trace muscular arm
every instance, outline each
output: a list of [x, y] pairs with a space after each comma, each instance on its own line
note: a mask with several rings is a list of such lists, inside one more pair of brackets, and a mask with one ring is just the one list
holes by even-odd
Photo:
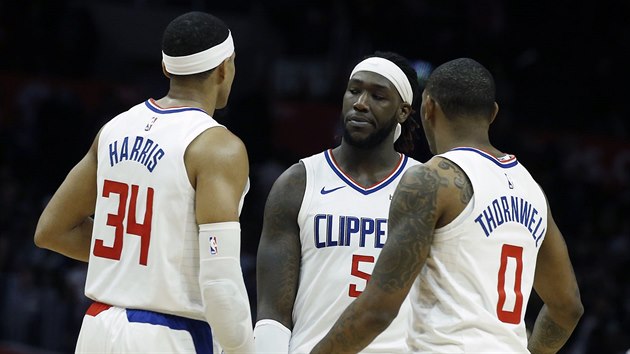
[[270, 319], [277, 321], [289, 329], [293, 329], [292, 312], [297, 291], [300, 268], [301, 250], [297, 217], [304, 194], [306, 181], [306, 172], [304, 167], [301, 163], [297, 163], [285, 171], [274, 184], [268, 197], [265, 208], [263, 226], [257, 257], [257, 320]]
[[329, 332], [314, 349], [312, 353], [353, 353], [362, 350], [379, 334], [388, 327], [397, 314], [410, 288], [423, 266], [429, 254], [435, 228], [445, 221], [454, 210], [461, 210], [460, 204], [470, 199], [470, 183], [467, 179], [463, 180], [461, 170], [443, 158], [434, 158], [425, 164], [412, 167], [404, 175], [394, 194], [389, 213], [387, 241], [379, 257], [365, 291], [344, 312]]
[[82, 159], [69, 173], [47, 205], [41, 215], [36, 228], [34, 239], [35, 244], [39, 247], [51, 250], [77, 260], [87, 262], [89, 257], [93, 225], [93, 221], [91, 217], [94, 213], [96, 200], [97, 188], [96, 182], [98, 135], [87, 153]]
[[583, 312], [578, 286], [570, 260], [565, 241], [552, 216], [550, 209], [548, 207], [548, 229], [538, 255], [534, 284], [534, 289], [544, 302], [543, 306], [537, 318], [530, 338], [528, 342], [528, 348], [532, 354], [555, 353], [565, 344], [576, 326]]
[[239, 220], [239, 203], [249, 175], [249, 164], [246, 149], [241, 140], [226, 129], [218, 127], [209, 129], [197, 137], [189, 146], [185, 155], [185, 162], [189, 178], [196, 191], [195, 196], [195, 210], [197, 224], [203, 224]]
[[[199, 225], [199, 282], [203, 303], [204, 314], [213, 331], [213, 335], [226, 353], [253, 352], [253, 329], [248, 297], [240, 264], [240, 245], [239, 204], [248, 178], [249, 168], [246, 150], [241, 140], [224, 128], [211, 128], [202, 133], [189, 145], [184, 158], [188, 175], [195, 189], [195, 208], [196, 220]], [[211, 238], [215, 240], [218, 246], [214, 254], [208, 250], [212, 247]]]

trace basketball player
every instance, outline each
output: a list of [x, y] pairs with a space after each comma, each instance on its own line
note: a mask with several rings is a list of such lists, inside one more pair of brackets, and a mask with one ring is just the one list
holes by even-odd
[[[422, 96], [421, 118], [430, 150], [436, 155], [425, 164], [409, 168], [395, 191], [389, 214], [389, 238], [375, 267], [372, 278], [363, 294], [347, 308], [328, 334], [314, 349], [314, 353], [338, 353], [357, 352], [367, 345], [394, 319], [409, 291], [413, 312], [408, 341], [412, 352], [451, 353], [508, 353], [512, 352], [555, 353], [567, 341], [583, 312], [577, 284], [563, 237], [553, 219], [544, 193], [525, 168], [514, 156], [500, 151], [489, 143], [488, 130], [498, 111], [493, 78], [483, 66], [471, 59], [458, 59], [443, 64], [432, 73]], [[524, 320], [525, 311], [532, 286], [544, 302], [528, 341]]]
[[[304, 159], [292, 166], [279, 177], [272, 188], [266, 204], [262, 234], [257, 260], [258, 308], [258, 320], [254, 331], [257, 352], [262, 353], [308, 353], [330, 328], [346, 306], [361, 293], [370, 277], [371, 270], [387, 238], [387, 217], [391, 196], [403, 172], [418, 162], [395, 150], [395, 141], [402, 130], [403, 137], [396, 144], [413, 148], [413, 130], [419, 125], [410, 117], [419, 94], [416, 73], [406, 60], [397, 54], [386, 52], [378, 52], [356, 65], [350, 76], [344, 96], [341, 118], [343, 136], [339, 146]], [[405, 353], [406, 314], [402, 314], [365, 351], [374, 353]]]
[[157, 100], [150, 99], [113, 118], [101, 129], [88, 153], [71, 171], [41, 215], [35, 235], [36, 244], [82, 261], [89, 261], [85, 294], [94, 301], [84, 318], [76, 349], [80, 353], [221, 353], [219, 346], [227, 353], [253, 352], [253, 332], [250, 311], [239, 261], [240, 243], [239, 215], [244, 197], [249, 187], [247, 153], [242, 141], [211, 117], [215, 110], [226, 106], [235, 73], [233, 40], [230, 30], [220, 19], [206, 13], [191, 12], [174, 19], [165, 30], [162, 43], [164, 72], [171, 82], [167, 96]]

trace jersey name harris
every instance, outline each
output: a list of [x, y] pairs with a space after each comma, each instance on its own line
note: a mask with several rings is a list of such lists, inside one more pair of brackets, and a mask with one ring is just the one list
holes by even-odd
[[357, 242], [359, 247], [366, 247], [382, 248], [386, 242], [387, 219], [383, 218], [375, 218], [340, 215], [336, 216], [329, 214], [318, 214], [314, 216], [314, 243], [317, 248], [357, 245]]
[[114, 141], [109, 144], [109, 154], [110, 166], [114, 166], [120, 162], [129, 160], [137, 162], [145, 166], [149, 172], [153, 172], [157, 164], [165, 154], [164, 150], [155, 142], [151, 139], [137, 136], [135, 137], [124, 137], [123, 139]]

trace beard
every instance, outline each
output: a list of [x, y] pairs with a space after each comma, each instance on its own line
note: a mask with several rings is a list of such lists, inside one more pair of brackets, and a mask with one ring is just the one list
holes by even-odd
[[344, 119], [343, 114], [341, 117], [343, 133], [343, 140], [351, 146], [363, 149], [367, 149], [372, 148], [382, 143], [392, 132], [395, 128], [398, 122], [394, 117], [390, 120], [390, 124], [379, 129], [369, 135], [365, 138], [361, 139], [356, 139], [348, 132], [344, 123]]

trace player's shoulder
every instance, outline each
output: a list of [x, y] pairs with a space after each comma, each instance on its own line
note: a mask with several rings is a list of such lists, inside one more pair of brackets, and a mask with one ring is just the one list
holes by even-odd
[[297, 162], [288, 168], [275, 180], [267, 197], [265, 208], [265, 218], [282, 219], [288, 220], [297, 217], [305, 193], [306, 185], [306, 173], [304, 167], [301, 162]]
[[202, 132], [191, 142], [190, 147], [192, 149], [196, 149], [203, 153], [212, 154], [235, 153], [246, 153], [246, 146], [240, 138], [223, 126], [215, 126], [207, 129]]
[[238, 167], [248, 163], [247, 150], [242, 140], [223, 126], [216, 126], [207, 129], [201, 133], [188, 145], [185, 155], [186, 160], [197, 164], [204, 165], [210, 168], [215, 168], [223, 166], [231, 166]]
[[442, 156], [434, 156], [426, 162], [416, 164], [408, 168], [405, 174], [405, 179], [409, 182], [412, 180], [417, 182], [426, 186], [433, 186], [437, 187], [441, 186], [445, 187], [458, 182], [454, 180], [465, 178], [466, 174], [463, 169], [454, 162]]
[[274, 184], [275, 188], [290, 189], [300, 188], [303, 190], [305, 185], [306, 179], [306, 169], [304, 165], [303, 160], [295, 163], [286, 169], [277, 179]]

